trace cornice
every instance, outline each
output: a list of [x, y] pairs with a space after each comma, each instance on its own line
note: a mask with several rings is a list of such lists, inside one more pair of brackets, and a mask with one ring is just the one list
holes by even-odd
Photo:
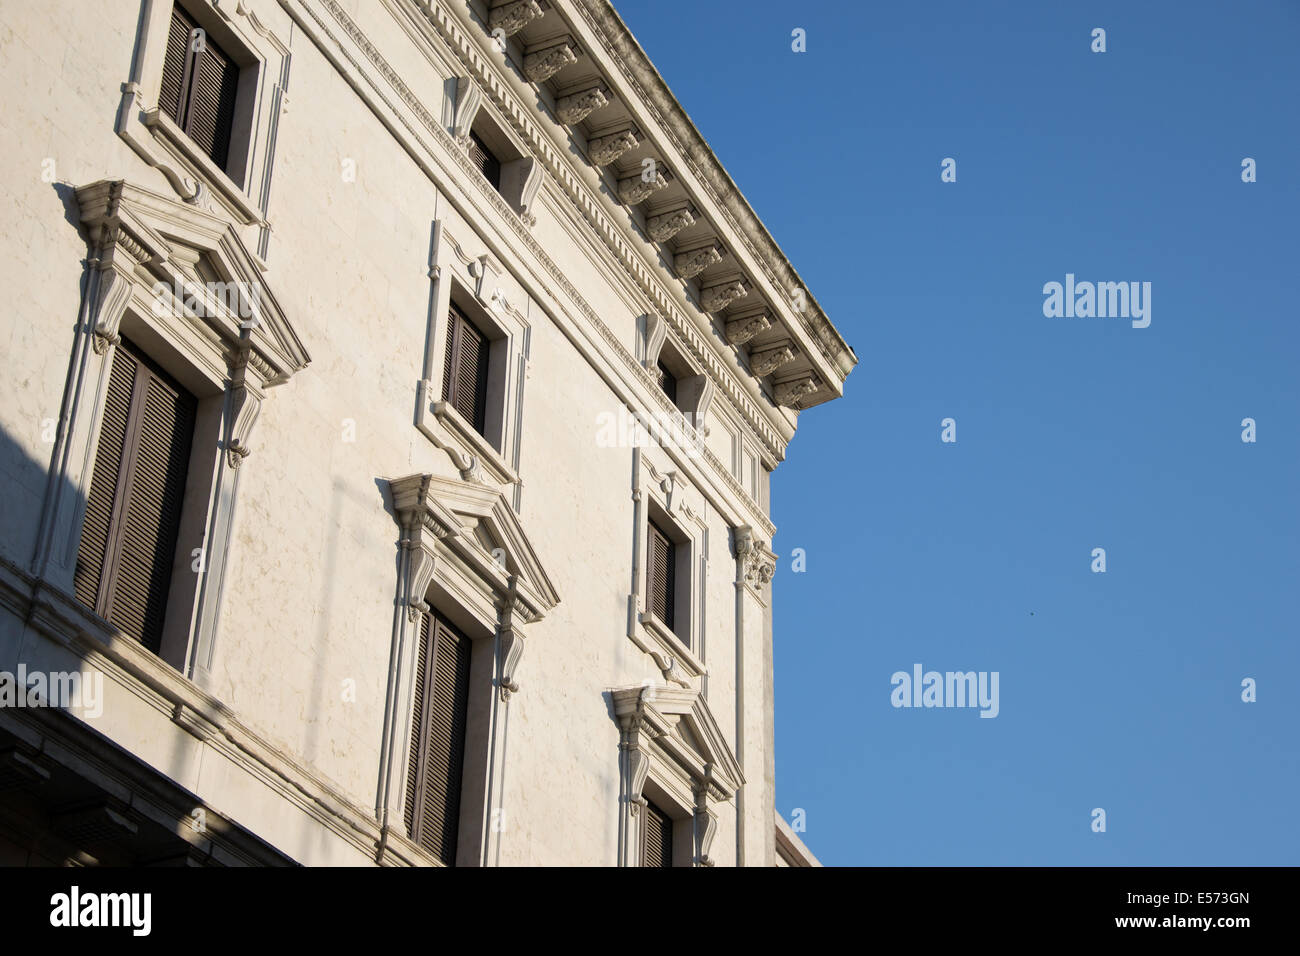
[[[838, 395], [840, 383], [857, 363], [857, 358], [831, 322], [704, 139], [622, 19], [607, 0], [554, 0], [554, 6], [561, 12], [579, 15], [613, 54], [610, 59], [617, 67], [621, 79], [637, 93], [630, 100], [648, 110], [671, 142], [675, 153], [668, 161], [676, 170], [689, 169], [707, 192], [714, 205], [743, 240], [754, 262], [759, 265], [769, 281], [783, 293], [777, 306], [806, 331], [827, 363], [838, 372], [838, 381], [830, 383]], [[808, 308], [800, 313], [788, 300], [795, 290], [803, 290]]]

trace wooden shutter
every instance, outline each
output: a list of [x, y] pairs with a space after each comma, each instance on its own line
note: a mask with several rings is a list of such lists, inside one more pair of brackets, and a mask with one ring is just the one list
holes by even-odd
[[159, 107], [183, 129], [184, 117], [183, 113], [192, 62], [191, 39], [197, 25], [178, 4], [173, 6], [164, 63], [159, 102]]
[[130, 416], [137, 362], [126, 348], [119, 346], [113, 355], [94, 465], [87, 495], [87, 501], [74, 577], [74, 592], [79, 601], [90, 609], [101, 612], [99, 593], [108, 547], [110, 526], [117, 496], [128, 421]]
[[672, 866], [672, 839], [673, 821], [657, 807], [652, 802], [645, 807], [645, 835], [642, 858], [642, 867], [665, 868]]
[[239, 66], [204, 30], [202, 48], [196, 54], [194, 36], [201, 28], [177, 3], [172, 10], [158, 106], [224, 171], [228, 161], [238, 84]]
[[412, 730], [411, 765], [408, 769], [406, 820], [410, 837], [449, 866], [455, 864], [469, 691], [470, 641], [436, 615], [428, 615], [422, 624], [417, 666]]
[[443, 396], [481, 435], [486, 432], [486, 396], [490, 342], [454, 304], [449, 311], [443, 382]]
[[670, 401], [675, 405], [677, 401], [677, 379], [662, 361], [658, 362], [658, 370], [659, 380], [661, 388]]
[[96, 459], [91, 479], [74, 583], [78, 598], [126, 634], [157, 654], [160, 646], [180, 524], [197, 401], [124, 338], [114, 354]]
[[652, 522], [648, 522], [647, 597], [649, 609], [670, 629], [675, 627], [674, 612], [675, 544]]
[[493, 187], [499, 190], [501, 181], [501, 164], [478, 135], [471, 131], [470, 135], [469, 154], [471, 160]]
[[203, 49], [196, 58], [188, 113], [186, 133], [223, 171], [227, 164], [234, 114], [239, 72], [236, 63], [207, 35]]
[[420, 773], [423, 763], [421, 758], [422, 742], [427, 738], [426, 723], [428, 714], [425, 704], [426, 675], [428, 664], [430, 614], [421, 614], [413, 693], [411, 740], [405, 798], [405, 820], [407, 832], [413, 839], [419, 839], [415, 824], [420, 805], [421, 782]]

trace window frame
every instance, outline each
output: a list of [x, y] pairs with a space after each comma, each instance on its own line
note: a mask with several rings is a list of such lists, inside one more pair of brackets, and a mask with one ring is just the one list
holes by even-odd
[[[123, 336], [197, 399], [197, 411], [159, 653], [139, 652], [165, 662], [205, 689], [209, 687], [238, 492], [240, 463], [250, 454], [249, 438], [268, 390], [288, 380], [311, 361], [259, 268], [230, 221], [125, 181], [102, 180], [74, 189], [82, 226], [90, 241], [85, 287], [72, 346], [71, 373], [64, 399], [67, 422], [56, 438], [50, 481], [40, 521], [34, 573], [82, 609], [75, 595], [76, 565], [113, 362]], [[210, 273], [246, 289], [259, 288], [257, 312], [243, 318], [205, 286]], [[111, 640], [114, 627], [86, 608], [87, 632]]]
[[[259, 254], [265, 256], [269, 236], [266, 224], [278, 124], [286, 106], [290, 59], [287, 37], [282, 37], [244, 5], [203, 3], [196, 0], [146, 3], [136, 40], [136, 51], [117, 111], [116, 131], [149, 165], [159, 169], [180, 198], [211, 212], [219, 211], [243, 225], [254, 224], [262, 227]], [[181, 10], [221, 49], [238, 70], [226, 163], [220, 165], [170, 116], [161, 100], [173, 8]]]
[[[475, 234], [456, 224], [453, 230], [444, 218], [435, 221], [430, 271], [431, 284], [423, 363], [420, 371], [414, 424], [435, 446], [447, 452], [462, 477], [485, 477], [504, 485], [513, 485], [514, 506], [518, 508], [521, 491], [520, 468], [526, 375], [532, 327], [526, 315], [533, 306], [522, 286], [491, 254]], [[488, 370], [482, 430], [466, 419], [444, 396], [448, 335], [454, 324], [449, 318], [454, 305], [488, 341]]]
[[[528, 628], [558, 604], [559, 597], [504, 493], [484, 485], [432, 474], [413, 474], [388, 481], [393, 510], [401, 527], [389, 683], [381, 748], [379, 801], [381, 818], [394, 821], [389, 838], [407, 844], [416, 856], [437, 860], [405, 836], [406, 778], [416, 740], [414, 720], [419, 621], [432, 610], [470, 641], [469, 696], [455, 865], [491, 865], [506, 828], [499, 781], [504, 768], [508, 704], [521, 687], [516, 677]], [[499, 560], [484, 542], [493, 540], [504, 553]]]
[[619, 825], [618, 866], [635, 867], [645, 865], [647, 809], [651, 803], [673, 822], [671, 865], [678, 867], [713, 866], [709, 853], [721, 819], [734, 824], [736, 813], [734, 798], [746, 778], [703, 694], [698, 689], [651, 682], [613, 689], [609, 694], [620, 735], [619, 758]]
[[[182, 564], [184, 538], [182, 534], [186, 493], [198, 422], [198, 398], [170, 375], [139, 346], [123, 336], [114, 351], [108, 376], [109, 390], [119, 363], [127, 356], [134, 363], [123, 430], [122, 451], [116, 455], [114, 487], [109, 506], [103, 553], [97, 558], [96, 593], [92, 603], [77, 595], [87, 608], [120, 629], [154, 654], [161, 656], [163, 641], [168, 629], [168, 611], [173, 606], [169, 596], [175, 574]], [[185, 467], [180, 482], [180, 498], [172, 529], [159, 529], [167, 546], [168, 558], [165, 568], [154, 568], [163, 592], [163, 605], [155, 633], [134, 634], [126, 630], [116, 610], [117, 600], [123, 596], [118, 583], [124, 557], [126, 532], [136, 500], [137, 465], [142, 447], [140, 432], [148, 412], [146, 393], [155, 379], [176, 394], [181, 403], [190, 406], [181, 448]], [[88, 487], [94, 487], [104, 453], [103, 442], [104, 410], [101, 406], [99, 437], [96, 441], [95, 458]], [[75, 570], [79, 576], [85, 559], [82, 549], [86, 543], [84, 516], [90, 509], [86, 503]]]
[[[634, 591], [629, 595], [630, 616], [628, 637], [664, 671], [674, 668], [688, 679], [707, 675], [706, 621], [709, 530], [705, 517], [707, 505], [697, 491], [670, 465], [659, 464], [648, 449], [633, 448], [635, 534], [633, 540]], [[673, 621], [664, 621], [651, 605], [649, 577], [653, 526], [674, 544], [673, 571]]]

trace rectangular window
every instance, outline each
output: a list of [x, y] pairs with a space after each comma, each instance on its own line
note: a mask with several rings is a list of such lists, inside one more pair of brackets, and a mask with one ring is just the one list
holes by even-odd
[[671, 630], [675, 628], [675, 603], [676, 545], [654, 522], [648, 522], [647, 584], [647, 605], [649, 610]]
[[667, 868], [672, 866], [673, 821], [656, 806], [649, 802], [645, 808], [645, 840], [642, 858], [642, 867]]
[[239, 66], [178, 4], [173, 7], [164, 64], [159, 106], [224, 172], [228, 161], [238, 86]]
[[482, 436], [486, 430], [486, 398], [490, 341], [473, 324], [464, 313], [453, 304], [448, 315], [448, 322], [443, 383], [443, 398]]
[[474, 164], [495, 189], [500, 190], [501, 184], [501, 164], [497, 157], [492, 153], [476, 132], [470, 131], [469, 157]]
[[410, 759], [406, 791], [406, 826], [411, 839], [449, 866], [455, 865], [469, 693], [470, 661], [470, 640], [436, 615], [431, 613], [422, 615], [415, 677]]
[[196, 399], [151, 362], [125, 338], [113, 356], [99, 440], [89, 490], [74, 579], [75, 594], [81, 602], [154, 653], [159, 651], [178, 535], [196, 412]]

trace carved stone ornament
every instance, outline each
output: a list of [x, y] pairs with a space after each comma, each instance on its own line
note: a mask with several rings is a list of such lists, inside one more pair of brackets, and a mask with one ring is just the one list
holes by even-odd
[[751, 339], [756, 335], [770, 328], [772, 323], [769, 314], [765, 312], [756, 315], [743, 317], [727, 322], [725, 328], [726, 341], [730, 344], [735, 345], [743, 344]]
[[750, 356], [750, 370], [753, 375], [760, 378], [766, 376], [794, 358], [794, 352], [788, 343], [752, 352]]
[[648, 234], [655, 242], [664, 242], [671, 238], [683, 229], [693, 224], [695, 220], [693, 212], [688, 208], [684, 207], [670, 212], [649, 217], [646, 224]]
[[665, 682], [675, 684], [684, 688], [690, 689], [692, 685], [679, 668], [676, 658], [656, 651], [650, 651], [651, 655], [662, 674]]
[[767, 547], [754, 536], [752, 528], [744, 526], [735, 530], [736, 555], [740, 577], [751, 587], [758, 588], [768, 583], [773, 577], [775, 570], [775, 556]]
[[639, 141], [635, 132], [629, 128], [615, 133], [591, 139], [588, 143], [588, 157], [594, 166], [603, 167], [615, 160], [624, 153], [637, 146]]
[[708, 784], [695, 787], [695, 805], [694, 810], [696, 839], [696, 862], [698, 866], [713, 867], [716, 863], [709, 857], [709, 851], [717, 830], [717, 817], [708, 810]]
[[519, 684], [514, 678], [523, 655], [524, 639], [518, 631], [510, 627], [501, 631], [501, 672], [499, 682], [500, 700], [507, 703], [513, 694], [519, 692]]
[[681, 278], [690, 278], [698, 275], [710, 266], [721, 261], [722, 257], [721, 245], [714, 243], [704, 247], [679, 253], [674, 256], [674, 269]]
[[644, 364], [646, 369], [658, 377], [658, 360], [667, 332], [667, 322], [655, 312], [645, 314], [645, 329], [646, 347]]
[[456, 83], [456, 105], [453, 123], [452, 134], [462, 147], [469, 145], [471, 128], [482, 103], [482, 90], [469, 76], [459, 76]]
[[640, 174], [618, 180], [618, 195], [623, 202], [629, 205], [636, 205], [643, 201], [655, 192], [667, 185], [667, 180], [660, 171], [656, 170], [653, 179], [647, 182]]
[[494, 32], [499, 29], [508, 37], [518, 32], [533, 20], [543, 16], [543, 12], [537, 0], [517, 0], [517, 2], [508, 2], [490, 10], [488, 22], [489, 32]]
[[802, 398], [817, 391], [818, 387], [816, 381], [811, 377], [806, 377], [777, 385], [774, 393], [776, 404], [787, 407], [796, 407]]
[[712, 313], [721, 311], [734, 301], [747, 295], [749, 290], [747, 282], [741, 278], [733, 281], [703, 289], [701, 293], [701, 305], [704, 311]]
[[609, 101], [603, 86], [596, 86], [579, 92], [558, 98], [556, 105], [556, 115], [560, 122], [566, 125], [571, 125], [579, 123], [594, 111], [608, 105]]
[[246, 338], [236, 350], [226, 356], [230, 375], [228, 387], [229, 412], [225, 421], [225, 446], [229, 467], [237, 469], [250, 452], [247, 440], [260, 410], [261, 399], [248, 388], [247, 371], [252, 364], [253, 354]]
[[560, 42], [537, 52], [525, 54], [522, 70], [529, 81], [539, 84], [544, 82], [564, 68], [576, 62], [578, 58], [578, 49], [575, 42], [570, 38], [566, 38]]

